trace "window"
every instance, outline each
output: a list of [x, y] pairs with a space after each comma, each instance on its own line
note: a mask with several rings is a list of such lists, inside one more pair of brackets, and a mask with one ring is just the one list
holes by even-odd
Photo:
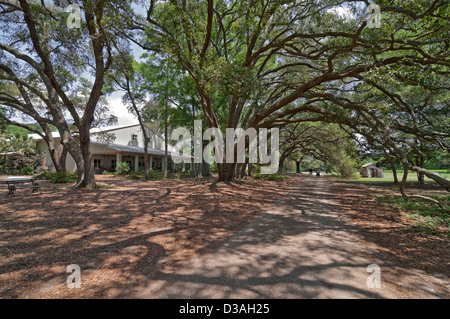
[[136, 147], [140, 146], [137, 144], [139, 144], [138, 139], [138, 135], [134, 134], [131, 135], [131, 140], [128, 145], [129, 146]]
[[94, 159], [94, 167], [101, 167], [101, 160], [99, 159]]

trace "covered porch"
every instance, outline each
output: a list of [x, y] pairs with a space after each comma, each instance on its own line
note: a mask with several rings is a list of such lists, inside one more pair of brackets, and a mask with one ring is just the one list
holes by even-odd
[[[120, 146], [122, 145], [92, 143], [92, 156], [96, 173], [100, 173], [104, 171], [113, 172], [115, 171], [118, 164], [123, 162], [128, 163], [131, 170], [136, 172], [145, 170], [144, 153], [144, 149], [138, 147]], [[165, 153], [162, 151], [152, 150], [148, 150], [148, 159], [150, 170], [165, 171], [164, 160]], [[184, 161], [181, 165], [181, 170], [192, 169], [192, 157], [183, 155], [168, 153], [168, 170], [176, 171], [176, 165], [171, 158], [182, 159], [190, 163], [189, 168]]]

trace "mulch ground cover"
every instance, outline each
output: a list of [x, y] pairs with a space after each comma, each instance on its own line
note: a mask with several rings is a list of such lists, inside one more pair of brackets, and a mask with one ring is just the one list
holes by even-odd
[[[7, 189], [0, 189], [5, 192], [0, 194], [0, 298], [109, 298], [126, 297], [127, 292], [147, 279], [156, 271], [169, 271], [178, 267], [182, 261], [196, 254], [204, 254], [221, 246], [227, 239], [246, 225], [278, 198], [301, 181], [301, 177], [293, 176], [287, 181], [258, 181], [251, 179], [230, 183], [217, 183], [214, 178], [169, 180], [161, 181], [134, 181], [112, 176], [98, 176], [99, 189], [91, 190], [76, 189], [71, 185], [57, 185], [41, 182], [41, 194], [31, 194], [31, 190], [19, 190], [14, 197], [6, 197]], [[68, 265], [79, 265], [81, 272], [81, 289], [67, 289], [67, 278], [72, 274], [67, 272]]]

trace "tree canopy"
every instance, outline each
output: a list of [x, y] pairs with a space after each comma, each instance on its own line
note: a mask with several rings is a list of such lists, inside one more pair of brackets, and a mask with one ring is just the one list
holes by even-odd
[[[54, 124], [67, 138], [65, 144], [70, 152], [83, 154], [79, 164], [89, 173], [88, 134], [108, 73], [120, 70], [124, 57], [129, 57], [128, 68], [134, 92], [152, 97], [161, 104], [162, 97], [169, 100], [172, 125], [200, 118], [211, 128], [281, 129], [286, 148], [295, 134], [300, 138], [290, 146], [297, 152], [303, 135], [297, 132], [309, 127], [317, 131], [317, 139], [332, 135], [349, 137], [366, 149], [383, 154], [388, 159], [402, 164], [406, 176], [410, 170], [434, 180], [448, 190], [449, 182], [424, 168], [425, 161], [437, 155], [445, 159], [449, 152], [449, 3], [443, 0], [379, 0], [374, 2], [380, 9], [380, 26], [373, 27], [369, 1], [311, 0], [252, 0], [226, 1], [222, 0], [118, 1], [78, 1], [83, 15], [80, 29], [73, 31], [65, 26], [67, 13], [49, 11], [44, 2], [22, 1], [0, 1], [1, 54], [0, 93], [1, 105], [28, 115], [44, 125]], [[335, 159], [351, 154], [354, 143], [338, 149], [322, 140], [327, 149], [316, 145], [314, 150], [339, 166]], [[231, 180], [242, 175], [237, 163], [217, 163], [220, 180]], [[80, 133], [80, 144], [71, 143], [69, 122], [73, 122]], [[131, 46], [139, 47], [147, 53], [138, 61], [132, 57]], [[148, 108], [149, 116], [157, 119], [161, 115]], [[61, 8], [70, 2], [54, 1]], [[82, 90], [87, 92], [86, 99], [79, 99]], [[301, 147], [306, 152], [309, 146]]]

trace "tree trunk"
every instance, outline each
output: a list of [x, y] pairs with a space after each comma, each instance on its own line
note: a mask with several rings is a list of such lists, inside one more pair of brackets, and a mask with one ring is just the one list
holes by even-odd
[[417, 173], [418, 183], [420, 184], [424, 184], [425, 182], [425, 175], [421, 173]]
[[[202, 162], [199, 166], [200, 173], [202, 177], [207, 177], [211, 176], [210, 165], [210, 164], [205, 161], [202, 153]], [[203, 151], [208, 144], [208, 141], [204, 140], [202, 140], [202, 149]]]
[[65, 172], [65, 160], [62, 164], [61, 159], [61, 154], [62, 152], [61, 147], [64, 149], [61, 143], [59, 148], [56, 147], [54, 138], [52, 133], [47, 124], [43, 124], [39, 123], [45, 134], [44, 139], [45, 143], [46, 142], [49, 152], [49, 154], [51, 158], [56, 171], [59, 172]]
[[[49, 93], [48, 93], [50, 102], [49, 106], [49, 110], [53, 118], [54, 123], [60, 135], [60, 142], [75, 161], [77, 168], [77, 186], [83, 181], [85, 175], [84, 160], [81, 151], [79, 143], [73, 138], [72, 133], [68, 125], [61, 107], [59, 105], [59, 99], [57, 94], [55, 90], [45, 77], [43, 79]], [[64, 167], [65, 170], [65, 164]]]
[[235, 166], [237, 165], [234, 163], [218, 163], [219, 176], [219, 180], [222, 181], [230, 181], [234, 180]]
[[58, 117], [56, 118], [54, 114], [56, 125], [61, 137], [61, 143], [67, 151], [72, 157], [76, 163], [78, 176], [77, 181], [77, 185], [81, 184], [84, 178], [85, 174], [84, 160], [82, 154], [79, 143], [76, 142], [72, 136], [69, 128], [64, 118], [65, 117]]
[[68, 153], [67, 149], [61, 144], [61, 149], [62, 147], [61, 153], [59, 158], [60, 164], [60, 172], [65, 172], [67, 171], [66, 166], [67, 153]]
[[394, 180], [394, 184], [398, 184], [399, 183], [398, 178], [398, 177], [395, 165], [392, 165], [393, 176]]
[[211, 176], [210, 168], [210, 164], [206, 162], [203, 162], [201, 165], [201, 173], [203, 177], [207, 177]]
[[150, 168], [149, 164], [148, 147], [148, 143], [147, 138], [145, 138], [144, 151], [144, 163], [145, 179], [148, 180], [150, 179]]
[[301, 173], [301, 171], [300, 167], [301, 161], [296, 161], [296, 173], [299, 174]]
[[242, 179], [246, 176], [246, 169], [248, 166], [248, 158], [246, 163], [244, 163], [240, 164], [240, 174], [239, 178]]
[[[425, 182], [425, 175], [423, 173], [419, 172], [417, 172], [418, 183], [420, 184], [424, 184]], [[425, 167], [424, 166], [424, 158], [422, 157], [416, 159], [416, 165], [421, 168]]]
[[292, 150], [290, 149], [286, 149], [288, 150], [284, 151], [279, 160], [279, 164], [278, 171], [279, 174], [283, 174], [284, 165], [285, 161], [287, 158], [292, 152]]
[[198, 163], [194, 163], [193, 166], [193, 171], [194, 177], [200, 177], [201, 173], [201, 168], [202, 164]]
[[284, 164], [286, 158], [283, 156], [280, 158], [278, 170], [278, 174], [283, 174]]
[[247, 165], [246, 163], [237, 163], [235, 167], [235, 178], [237, 179], [241, 179], [245, 177], [245, 172]]
[[56, 148], [54, 147], [54, 143], [53, 139], [47, 141], [47, 143], [52, 160], [54, 165], [57, 172], [66, 172], [66, 166], [67, 150], [62, 143], [60, 145], [57, 152]]
[[94, 166], [91, 155], [90, 144], [89, 128], [84, 127], [80, 132], [80, 146], [81, 152], [84, 162], [84, 177], [81, 183], [77, 184], [77, 187], [92, 188], [96, 187], [95, 175], [95, 171]]
[[165, 144], [164, 167], [164, 178], [167, 178], [168, 176], [168, 94], [166, 90], [165, 103]]
[[392, 158], [388, 157], [388, 159], [390, 163], [392, 171], [393, 172], [394, 184], [398, 184], [399, 183], [396, 169], [394, 161]]
[[60, 160], [59, 153], [54, 144], [54, 142], [55, 141], [46, 139], [47, 144], [49, 152], [49, 154], [51, 158], [56, 171], [59, 172], [63, 171], [62, 168], [62, 166]]

